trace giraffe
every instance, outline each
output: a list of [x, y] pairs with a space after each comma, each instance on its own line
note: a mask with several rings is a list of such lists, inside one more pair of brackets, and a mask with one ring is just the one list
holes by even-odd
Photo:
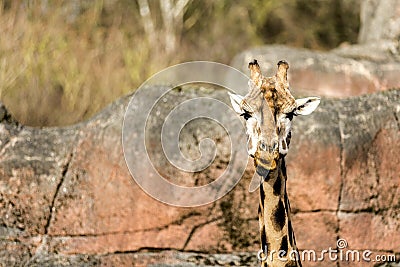
[[288, 266], [301, 266], [292, 225], [290, 207], [286, 186], [287, 175], [286, 170], [285, 157], [288, 151], [291, 135], [291, 123], [293, 118], [299, 115], [309, 115], [316, 109], [320, 102], [320, 97], [309, 97], [296, 100], [291, 94], [287, 77], [287, 71], [290, 65], [285, 61], [279, 61], [276, 75], [269, 77], [264, 77], [261, 72], [257, 60], [249, 63], [250, 77], [248, 94], [244, 96], [229, 93], [233, 109], [246, 120], [247, 147], [248, 153], [254, 160], [256, 171], [253, 179], [259, 187], [259, 205], [258, 210], [261, 245], [261, 266], [271, 266], [275, 267]]

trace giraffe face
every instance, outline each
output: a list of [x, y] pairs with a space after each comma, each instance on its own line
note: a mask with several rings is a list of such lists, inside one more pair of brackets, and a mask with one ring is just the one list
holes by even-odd
[[248, 150], [248, 154], [254, 159], [257, 171], [261, 176], [265, 176], [268, 172], [277, 168], [277, 163], [278, 159], [286, 155], [289, 147], [291, 131], [291, 124], [294, 117], [298, 115], [307, 115], [313, 112], [320, 103], [319, 97], [311, 97], [295, 100], [289, 90], [289, 86], [286, 77], [286, 72], [289, 65], [285, 62], [278, 63], [278, 71], [275, 76], [266, 78], [262, 76], [257, 61], [248, 64], [251, 71], [251, 79], [249, 82], [249, 92], [245, 97], [229, 93], [232, 105], [235, 111], [246, 119], [246, 129]]

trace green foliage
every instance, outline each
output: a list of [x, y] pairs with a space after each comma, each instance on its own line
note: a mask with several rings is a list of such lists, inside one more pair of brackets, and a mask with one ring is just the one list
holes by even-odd
[[[70, 1], [22, 0], [12, 1], [0, 0], [0, 100], [4, 102], [16, 118], [24, 124], [42, 126], [71, 124], [87, 118], [120, 96], [134, 90], [151, 75], [169, 65], [189, 60], [210, 60], [227, 63], [239, 52], [253, 46], [277, 42], [297, 46], [329, 50], [344, 41], [353, 42], [357, 39], [358, 23], [358, 7], [350, 4], [358, 1], [335, 0], [331, 1], [307, 0], [257, 0], [253, 1], [221, 0], [190, 1], [182, 10], [182, 17], [177, 16], [172, 29], [167, 24], [159, 1], [149, 0], [150, 15], [148, 22], [153, 22], [153, 37], [145, 25], [145, 20], [140, 11], [140, 1], [122, 0], [92, 0]], [[173, 36], [172, 50], [165, 48]]]
[[283, 43], [301, 47], [316, 49], [330, 49], [336, 47], [343, 42], [356, 43], [359, 27], [359, 1], [355, 0], [351, 1], [341, 0], [282, 0], [280, 1], [270, 1], [269, 9], [254, 9], [254, 16], [257, 28], [257, 32], [262, 36], [263, 43]]

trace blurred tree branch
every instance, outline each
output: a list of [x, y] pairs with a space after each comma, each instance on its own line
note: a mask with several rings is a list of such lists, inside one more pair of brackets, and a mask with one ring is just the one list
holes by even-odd
[[156, 43], [156, 36], [155, 29], [153, 21], [151, 17], [150, 9], [149, 5], [148, 0], [138, 0], [139, 9], [142, 20], [142, 23], [144, 27], [145, 32], [150, 43]]
[[[143, 26], [149, 42], [153, 45], [160, 44], [168, 56], [169, 55], [174, 52], [180, 42], [182, 33], [184, 20], [183, 19], [185, 10], [189, 4], [191, 0], [179, 0], [175, 1], [171, 0], [159, 0], [159, 11], [161, 12], [162, 22], [159, 26], [159, 30], [155, 27], [156, 23], [153, 21], [156, 17], [152, 17], [151, 7], [150, 6], [148, 0], [138, 0], [138, 3]], [[157, 13], [156, 11], [152, 13]]]

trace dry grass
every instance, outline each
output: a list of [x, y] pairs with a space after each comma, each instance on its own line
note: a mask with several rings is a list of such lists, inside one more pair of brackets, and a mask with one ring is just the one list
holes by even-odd
[[7, 106], [16, 107], [10, 109], [21, 122], [33, 125], [50, 125], [69, 124], [75, 122], [92, 114], [117, 97], [130, 91], [157, 69], [153, 64], [143, 67], [150, 54], [150, 46], [137, 37], [130, 37], [128, 33], [114, 25], [106, 28], [99, 26], [99, 19], [101, 12], [101, 1], [94, 1], [93, 6], [82, 13], [74, 23], [68, 23], [68, 17], [60, 6], [47, 11], [40, 10], [38, 6], [22, 8], [18, 5], [14, 5], [7, 12], [0, 10], [0, 37], [0, 96]]
[[[120, 96], [134, 90], [153, 73], [169, 65], [188, 60], [211, 60], [228, 63], [235, 54], [246, 48], [266, 42], [283, 39], [288, 33], [284, 31], [274, 39], [265, 32], [267, 28], [273, 30], [266, 17], [275, 14], [282, 17], [290, 15], [281, 5], [282, 1], [276, 0], [254, 2], [238, 5], [235, 0], [207, 1], [192, 1], [185, 10], [181, 30], [175, 33], [179, 42], [175, 50], [167, 53], [162, 42], [149, 43], [143, 25], [136, 1], [120, 0], [65, 1], [23, 0], [15, 1], [0, 0], [0, 100], [4, 102], [16, 118], [24, 124], [38, 126], [64, 125], [75, 123], [91, 116], [100, 109]], [[159, 35], [163, 34], [162, 21], [157, 6], [158, 2], [150, 0], [152, 13]], [[301, 45], [298, 38], [291, 36], [286, 43]], [[282, 25], [288, 25], [289, 30], [292, 24], [285, 21]], [[324, 48], [318, 41], [315, 47]], [[274, 12], [281, 7], [281, 12]]]

